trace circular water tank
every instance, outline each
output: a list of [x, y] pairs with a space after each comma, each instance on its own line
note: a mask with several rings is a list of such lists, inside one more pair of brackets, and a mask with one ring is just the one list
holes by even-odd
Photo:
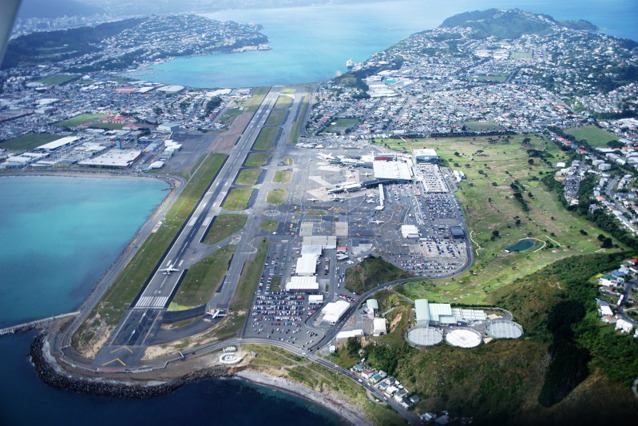
[[458, 328], [450, 330], [445, 337], [446, 342], [452, 346], [464, 348], [471, 348], [476, 347], [480, 345], [482, 341], [482, 337], [480, 333], [472, 329], [466, 328]]

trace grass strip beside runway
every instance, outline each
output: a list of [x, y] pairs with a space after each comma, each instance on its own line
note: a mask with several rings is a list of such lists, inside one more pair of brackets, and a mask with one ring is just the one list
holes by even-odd
[[211, 255], [201, 260], [190, 267], [171, 304], [169, 310], [173, 307], [173, 304], [184, 306], [189, 308], [193, 308], [207, 303], [224, 279], [229, 264], [235, 251], [235, 246], [230, 245], [222, 248]]
[[215, 217], [211, 226], [203, 241], [205, 244], [215, 244], [221, 241], [242, 229], [245, 225], [247, 220], [247, 216], [238, 214], [223, 214]]
[[231, 300], [229, 307], [229, 312], [217, 332], [217, 338], [221, 340], [238, 335], [245, 323], [252, 302], [253, 296], [256, 291], [265, 261], [268, 250], [269, 243], [266, 239], [262, 239], [260, 243], [254, 259], [245, 263], [238, 283]]

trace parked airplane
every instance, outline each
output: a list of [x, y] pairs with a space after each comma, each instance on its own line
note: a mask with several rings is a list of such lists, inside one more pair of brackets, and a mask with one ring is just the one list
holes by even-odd
[[374, 223], [378, 225], [382, 223], [384, 223], [384, 221], [378, 220], [372, 220], [369, 222]]

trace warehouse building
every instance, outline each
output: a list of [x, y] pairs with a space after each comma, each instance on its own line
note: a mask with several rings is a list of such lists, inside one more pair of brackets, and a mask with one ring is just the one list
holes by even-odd
[[319, 290], [319, 285], [315, 276], [292, 276], [286, 285], [286, 290], [290, 291], [294, 291], [315, 292]]
[[344, 300], [337, 300], [339, 301], [329, 303], [325, 305], [321, 312], [323, 316], [322, 322], [326, 322], [334, 325], [343, 316], [350, 306], [348, 302]]
[[487, 314], [482, 310], [456, 308], [452, 308], [450, 304], [436, 303], [431, 303], [426, 299], [419, 299], [415, 301], [416, 321], [417, 327], [423, 327], [443, 325], [450, 325], [464, 322], [469, 323], [477, 321], [483, 321], [487, 320]]

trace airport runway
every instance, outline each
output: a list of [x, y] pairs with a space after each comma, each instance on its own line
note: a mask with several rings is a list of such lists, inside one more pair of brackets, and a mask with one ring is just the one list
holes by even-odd
[[[128, 311], [103, 348], [95, 359], [94, 365], [101, 367], [105, 366], [123, 368], [139, 363], [143, 354], [146, 342], [159, 330], [163, 313], [168, 305], [193, 257], [193, 247], [201, 242], [214, 216], [220, 212], [222, 203], [254, 143], [274, 106], [282, 88], [273, 88], [265, 98], [229, 155], [228, 159], [196, 207], [165, 256], [131, 309]], [[128, 347], [122, 352], [121, 347]]]

